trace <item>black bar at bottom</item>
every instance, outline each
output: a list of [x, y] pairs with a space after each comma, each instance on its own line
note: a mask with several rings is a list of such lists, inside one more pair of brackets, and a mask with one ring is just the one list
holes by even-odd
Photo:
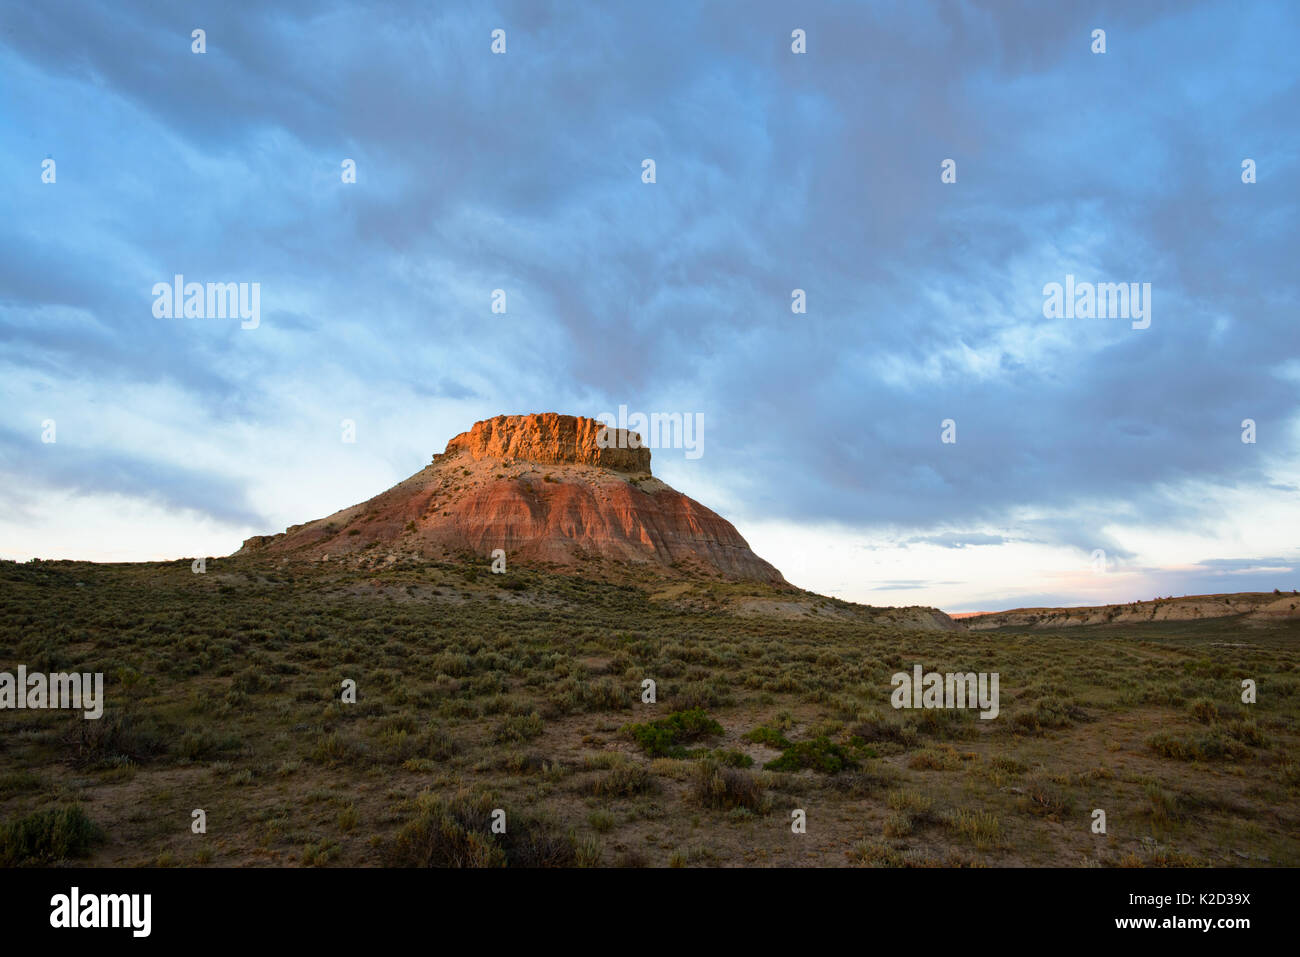
[[[375, 944], [377, 934], [416, 928], [434, 939], [457, 924], [496, 947], [511, 936], [534, 948], [540, 934], [579, 934], [583, 941], [653, 945], [654, 939], [699, 929], [731, 940], [783, 930], [819, 937], [838, 926], [864, 940], [924, 939], [932, 932], [948, 945], [974, 938], [953, 936], [960, 928], [987, 940], [1015, 941], [1022, 932], [1049, 936], [1037, 940], [1067, 941], [1130, 938], [1139, 943], [1206, 941], [1228, 946], [1285, 933], [1294, 870], [694, 870], [448, 871], [309, 869], [52, 869], [0, 871], [0, 925], [7, 941], [77, 936], [82, 943], [116, 938], [128, 945], [241, 942], [251, 940], [333, 945], [353, 940]], [[120, 924], [116, 927], [72, 927], [89, 922]]]

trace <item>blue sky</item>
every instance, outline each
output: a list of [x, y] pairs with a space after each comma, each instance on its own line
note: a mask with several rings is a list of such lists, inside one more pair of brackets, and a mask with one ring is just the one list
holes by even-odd
[[[1300, 6], [1277, 3], [1033, 3], [689, 4], [188, 4], [128, 2], [106, 6], [51, 1], [0, 10], [0, 555], [133, 560], [230, 553], [247, 535], [269, 533], [367, 498], [412, 473], [473, 421], [500, 413], [654, 411], [703, 414], [704, 455], [656, 449], [655, 473], [731, 519], [756, 549], [799, 585], [872, 604], [927, 603], [954, 610], [1137, 599], [1156, 595], [1300, 587], [1300, 340], [1296, 225], [1300, 194]], [[1043, 286], [1071, 274], [1083, 281], [1151, 283], [1151, 327], [1135, 331], [1124, 319], [1045, 319]], [[190, 281], [260, 283], [261, 321], [155, 318], [151, 288], [180, 273]], [[790, 311], [794, 288], [806, 290], [807, 314]], [[506, 314], [491, 312], [492, 290], [506, 290]], [[956, 443], [940, 442], [942, 420], [956, 421]], [[942, 160], [956, 161], [957, 182], [941, 183]], [[505, 30], [506, 54], [491, 53], [492, 30]], [[807, 53], [791, 52], [793, 29], [806, 31]], [[1243, 159], [1256, 161], [1257, 183], [1241, 182]], [[341, 442], [341, 420], [356, 422], [356, 443]], [[206, 31], [206, 53], [191, 52], [193, 29]], [[1106, 30], [1106, 53], [1090, 52], [1096, 28]], [[343, 160], [356, 161], [356, 183], [341, 182]], [[656, 161], [656, 183], [642, 182], [643, 159]], [[1256, 421], [1256, 442], [1240, 441], [1245, 418]]]

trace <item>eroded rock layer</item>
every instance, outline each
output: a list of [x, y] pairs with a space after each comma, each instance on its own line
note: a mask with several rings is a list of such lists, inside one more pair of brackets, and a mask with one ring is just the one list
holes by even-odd
[[522, 460], [546, 464], [580, 464], [632, 472], [650, 472], [650, 449], [638, 448], [640, 435], [608, 427], [598, 420], [552, 413], [521, 416], [502, 415], [476, 423], [470, 430], [454, 437], [447, 445], [447, 454], [462, 450], [476, 461], [486, 458]]
[[311, 558], [400, 557], [451, 558], [469, 553], [486, 558], [497, 548], [505, 549], [508, 562], [545, 562], [560, 566], [629, 564], [681, 575], [707, 575], [785, 585], [780, 572], [756, 555], [729, 521], [650, 475], [650, 450], [636, 447], [640, 436], [611, 429], [600, 439], [604, 425], [596, 419], [546, 413], [526, 416], [500, 416], [480, 422], [451, 440], [430, 466], [370, 500], [272, 536], [254, 536], [245, 542], [240, 554], [296, 554]]

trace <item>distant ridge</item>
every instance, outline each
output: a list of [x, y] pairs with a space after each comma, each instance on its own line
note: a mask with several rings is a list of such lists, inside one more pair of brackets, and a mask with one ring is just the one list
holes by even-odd
[[950, 616], [972, 631], [989, 630], [1004, 627], [1055, 628], [1095, 624], [1206, 620], [1241, 616], [1251, 621], [1283, 621], [1300, 619], [1300, 595], [1291, 592], [1279, 593], [1235, 593], [1154, 599], [1147, 601], [1086, 607], [1022, 608], [990, 613], [958, 613]]

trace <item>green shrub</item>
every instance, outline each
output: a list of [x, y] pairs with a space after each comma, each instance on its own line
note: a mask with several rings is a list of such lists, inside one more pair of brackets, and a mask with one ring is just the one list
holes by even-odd
[[835, 774], [847, 768], [856, 768], [856, 763], [850, 754], [841, 746], [832, 742], [824, 735], [809, 741], [802, 741], [790, 745], [780, 757], [765, 764], [766, 769], [776, 771], [797, 771], [809, 768], [828, 774]]
[[568, 676], [550, 691], [550, 703], [554, 710], [561, 714], [608, 711], [625, 709], [631, 705], [632, 699], [628, 691], [610, 678], [604, 677], [594, 681], [582, 680]]
[[758, 778], [750, 771], [720, 766], [716, 762], [705, 760], [698, 765], [692, 793], [696, 801], [703, 806], [715, 810], [730, 810], [737, 807], [743, 807], [756, 812], [765, 810], [764, 789]]
[[913, 818], [905, 812], [893, 812], [886, 819], [883, 826], [883, 836], [893, 838], [905, 837], [911, 834], [914, 826]]
[[337, 856], [340, 851], [339, 843], [332, 840], [324, 839], [317, 843], [309, 843], [304, 847], [301, 860], [304, 866], [313, 867], [325, 866], [331, 860]]
[[343, 764], [357, 764], [367, 757], [367, 750], [362, 743], [335, 733], [330, 733], [321, 737], [308, 752], [309, 759], [318, 764], [331, 767]]
[[918, 736], [916, 728], [908, 726], [895, 719], [872, 716], [861, 721], [849, 730], [852, 736], [868, 743], [885, 742], [896, 743], [908, 748], [915, 744]]
[[753, 765], [753, 758], [741, 751], [729, 749], [718, 749], [711, 752], [709, 757], [721, 765], [736, 768], [747, 768]]
[[78, 806], [38, 811], [23, 818], [0, 824], [0, 866], [49, 865], [66, 859], [86, 856], [94, 845], [103, 841], [105, 836], [101, 828], [89, 819]]
[[1012, 757], [998, 755], [992, 756], [989, 760], [989, 764], [1000, 771], [1010, 774], [1023, 774], [1028, 770], [1028, 766]]
[[1204, 724], [1212, 724], [1219, 718], [1219, 711], [1217, 706], [1211, 699], [1201, 698], [1192, 702], [1190, 710], [1194, 718]]
[[913, 790], [907, 789], [896, 789], [886, 794], [886, 804], [892, 813], [887, 817], [882, 832], [888, 837], [903, 837], [911, 834], [920, 825], [933, 823], [935, 819], [932, 799]]
[[240, 739], [233, 735], [216, 735], [206, 731], [197, 732], [187, 732], [178, 743], [177, 749], [180, 755], [191, 761], [198, 761], [223, 752], [227, 752], [239, 748]]
[[564, 867], [578, 864], [578, 852], [572, 836], [561, 833], [543, 819], [519, 814], [508, 817], [505, 834], [490, 833], [494, 802], [486, 792], [461, 792], [446, 800], [425, 792], [416, 799], [414, 817], [403, 826], [385, 849], [386, 866], [408, 867], [488, 868], [493, 867]]
[[908, 767], [918, 770], [958, 770], [961, 766], [962, 758], [950, 744], [941, 747], [924, 749], [913, 754], [908, 762]]
[[681, 744], [708, 736], [722, 734], [723, 727], [699, 708], [671, 713], [667, 718], [644, 724], [629, 724], [622, 730], [638, 744], [645, 753], [653, 757], [667, 757], [684, 758], [689, 754]]
[[957, 738], [969, 738], [978, 733], [975, 727], [974, 711], [966, 709], [929, 708], [920, 710], [913, 710], [908, 713], [908, 720], [916, 733], [940, 739]]
[[1254, 719], [1236, 719], [1223, 724], [1223, 731], [1237, 741], [1250, 747], [1267, 747], [1269, 743], [1267, 738], [1260, 731]]
[[928, 816], [933, 805], [932, 799], [913, 790], [899, 789], [890, 792], [886, 797], [886, 803], [889, 808], [896, 811], [905, 811], [920, 816]]
[[508, 716], [494, 729], [493, 738], [498, 743], [507, 743], [531, 740], [541, 735], [544, 729], [544, 721], [536, 711], [526, 715]]
[[457, 743], [449, 734], [437, 727], [432, 727], [426, 732], [411, 732], [404, 728], [381, 731], [377, 737], [382, 759], [391, 764], [403, 764], [409, 761], [445, 761], [454, 755], [458, 749]]
[[626, 797], [657, 790], [658, 783], [642, 764], [628, 763], [616, 766], [594, 779], [589, 787], [592, 795], [601, 796]]
[[1067, 699], [1057, 699], [1045, 700], [1041, 699], [1036, 702], [1033, 710], [1018, 712], [1012, 717], [1012, 726], [1014, 730], [1029, 734], [1038, 734], [1047, 729], [1060, 729], [1069, 727], [1086, 716], [1074, 701]]
[[783, 750], [791, 746], [791, 742], [779, 731], [767, 726], [760, 726], [748, 732], [742, 738], [753, 743], [765, 745], [774, 749]]
[[1039, 773], [1030, 777], [1024, 784], [1024, 806], [1033, 813], [1059, 820], [1071, 813], [1073, 809], [1073, 799], [1045, 774]]
[[138, 717], [134, 714], [118, 712], [113, 714], [105, 713], [99, 720], [87, 721], [78, 715], [65, 741], [71, 751], [70, 761], [76, 768], [93, 768], [118, 765], [123, 758], [140, 764], [165, 755], [168, 749], [169, 730], [150, 717]]
[[1164, 732], [1154, 735], [1147, 739], [1147, 743], [1157, 754], [1174, 760], [1203, 762], [1221, 760], [1237, 760], [1250, 754], [1245, 745], [1227, 735], [1219, 728], [1215, 727], [1205, 732], [1182, 736]]
[[1002, 843], [1000, 823], [996, 816], [987, 811], [959, 808], [942, 816], [942, 822], [951, 831], [972, 841], [978, 848], [983, 850], [998, 846]]

